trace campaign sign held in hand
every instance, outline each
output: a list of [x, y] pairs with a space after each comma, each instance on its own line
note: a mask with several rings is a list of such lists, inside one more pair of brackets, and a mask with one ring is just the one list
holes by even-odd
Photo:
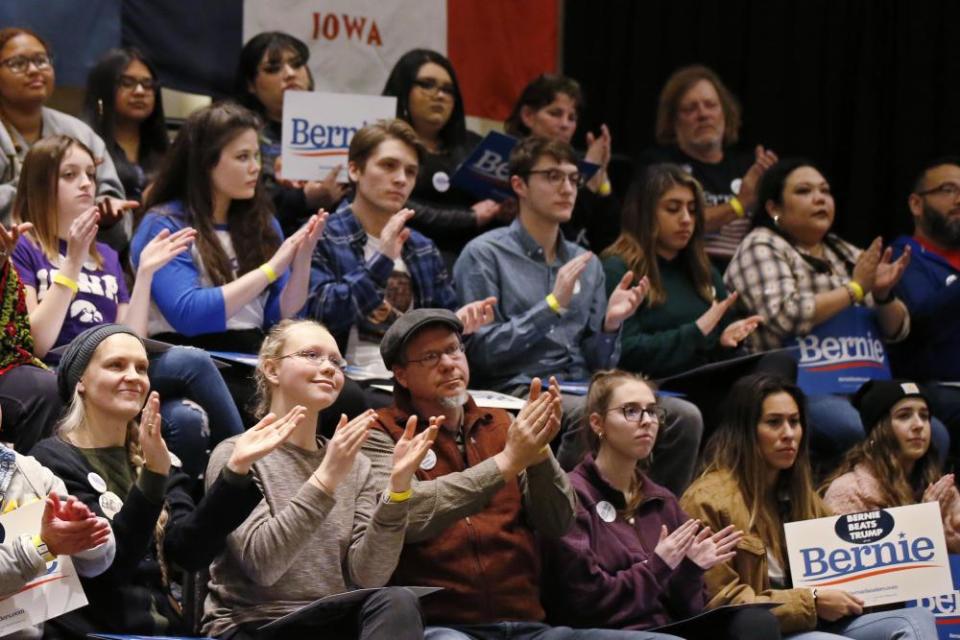
[[296, 91], [285, 91], [284, 96], [282, 131], [282, 178], [286, 180], [320, 180], [334, 167], [341, 165], [345, 169], [338, 175], [341, 182], [347, 182], [346, 168], [349, 145], [355, 133], [364, 126], [381, 120], [394, 118], [396, 113], [396, 97], [391, 97]]
[[844, 590], [863, 599], [867, 606], [902, 602], [947, 592], [952, 588], [950, 567], [938, 502], [913, 505], [790, 523], [784, 524], [789, 561], [794, 587]]
[[[518, 140], [512, 136], [497, 132], [492, 130], [459, 166], [451, 181], [452, 185], [468, 192], [480, 199], [490, 199], [499, 202], [516, 196], [510, 186], [509, 157]], [[577, 163], [580, 171], [588, 180], [600, 169], [599, 165], [582, 160]]]
[[838, 394], [853, 394], [869, 379], [887, 380], [891, 378], [889, 362], [881, 337], [881, 333], [874, 310], [862, 307], [851, 307], [813, 328], [809, 334], [796, 339], [798, 363], [797, 384], [805, 393], [813, 395]]
[[[28, 583], [17, 592], [0, 600], [0, 637], [24, 628], [39, 624], [45, 621], [86, 605], [87, 601], [70, 558], [66, 556], [61, 556], [47, 564], [46, 571]], [[0, 516], [0, 543], [9, 544], [22, 534], [35, 535], [39, 533], [44, 504], [44, 500], [39, 500]]]

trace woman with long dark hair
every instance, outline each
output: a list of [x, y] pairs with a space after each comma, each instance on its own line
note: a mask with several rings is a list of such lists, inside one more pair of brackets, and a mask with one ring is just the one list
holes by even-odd
[[241, 50], [235, 78], [234, 97], [238, 103], [259, 115], [264, 124], [258, 133], [265, 190], [275, 206], [276, 214], [285, 235], [291, 235], [320, 208], [332, 210], [343, 197], [346, 185], [337, 181], [340, 169], [335, 169], [321, 179], [302, 181], [283, 180], [280, 164], [283, 95], [287, 90], [310, 91], [314, 90], [314, 80], [308, 66], [310, 51], [305, 43], [293, 36], [282, 32], [265, 32], [252, 37]]
[[783, 524], [830, 515], [814, 488], [810, 466], [804, 394], [799, 388], [777, 377], [759, 374], [740, 378], [730, 390], [721, 422], [704, 452], [704, 472], [686, 491], [680, 501], [685, 512], [717, 531], [732, 524], [745, 533], [734, 559], [714, 566], [706, 572], [707, 608], [736, 603], [771, 602], [780, 605], [771, 610], [778, 619], [784, 636], [797, 640], [827, 640], [845, 637], [866, 640], [921, 638], [932, 640], [938, 637], [932, 615], [927, 609], [909, 608], [863, 614], [863, 601], [847, 592], [830, 588], [791, 588]]
[[99, 59], [88, 75], [82, 117], [103, 140], [116, 168], [128, 198], [142, 202], [143, 192], [169, 146], [159, 81], [155, 67], [137, 48], [127, 47], [110, 50]]
[[422, 142], [426, 151], [421, 158], [416, 184], [407, 205], [416, 212], [410, 224], [433, 240], [445, 255], [454, 259], [466, 243], [491, 223], [500, 211], [499, 205], [492, 200], [477, 201], [474, 196], [451, 185], [451, 179], [459, 166], [481, 140], [480, 136], [467, 129], [464, 103], [455, 71], [449, 59], [433, 50], [414, 49], [404, 54], [393, 67], [383, 90], [383, 95], [397, 97], [397, 116], [412, 126]]
[[867, 438], [847, 452], [840, 466], [823, 482], [824, 502], [834, 513], [843, 514], [909, 505], [919, 502], [936, 501], [940, 505], [948, 550], [952, 553], [960, 553], [960, 496], [954, 482], [954, 474], [941, 474], [937, 453], [931, 441], [931, 417], [927, 399], [920, 387], [914, 382], [899, 380], [871, 380], [864, 384], [852, 399], [867, 430]]
[[621, 234], [601, 255], [608, 291], [612, 290], [628, 270], [638, 278], [646, 278], [649, 288], [644, 306], [624, 322], [620, 366], [631, 371], [641, 371], [655, 378], [662, 378], [735, 354], [738, 346], [759, 325], [759, 315], [736, 321], [728, 311], [737, 297], [728, 295], [718, 271], [712, 265], [705, 251], [704, 198], [700, 184], [677, 165], [657, 164], [647, 168], [631, 185], [623, 212]]

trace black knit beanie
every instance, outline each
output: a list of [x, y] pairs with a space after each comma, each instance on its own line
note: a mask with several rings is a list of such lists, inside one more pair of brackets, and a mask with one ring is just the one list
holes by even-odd
[[140, 339], [132, 329], [124, 325], [118, 324], [103, 324], [85, 330], [76, 336], [70, 343], [64, 352], [59, 363], [57, 377], [59, 395], [65, 404], [69, 404], [77, 384], [88, 365], [97, 347], [107, 338], [116, 334], [123, 333], [131, 335]]

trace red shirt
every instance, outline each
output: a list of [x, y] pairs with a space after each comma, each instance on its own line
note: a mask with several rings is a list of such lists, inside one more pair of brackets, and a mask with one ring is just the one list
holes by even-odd
[[946, 249], [938, 246], [923, 238], [916, 234], [914, 238], [925, 250], [936, 254], [945, 259], [955, 270], [960, 271], [960, 249]]

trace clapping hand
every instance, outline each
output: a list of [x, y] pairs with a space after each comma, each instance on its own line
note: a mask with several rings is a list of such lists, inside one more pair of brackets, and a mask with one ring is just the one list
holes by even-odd
[[757, 329], [764, 319], [759, 315], [755, 315], [744, 319], [733, 322], [726, 327], [721, 335], [720, 340], [721, 346], [729, 348], [735, 348]]
[[261, 459], [285, 442], [304, 418], [306, 410], [303, 406], [297, 405], [281, 418], [277, 418], [275, 414], [269, 413], [260, 421], [237, 438], [227, 466], [232, 471], [240, 475], [246, 475], [254, 463]]
[[172, 233], [167, 229], [162, 229], [143, 249], [140, 255], [137, 273], [138, 278], [155, 272], [171, 261], [175, 257], [188, 250], [195, 239], [197, 232], [191, 227], [187, 227]]
[[489, 324], [495, 319], [494, 308], [497, 302], [497, 297], [489, 297], [482, 300], [475, 301], [467, 304], [456, 311], [456, 315], [463, 325], [463, 335], [469, 335], [473, 333], [482, 326]]
[[357, 455], [362, 445], [366, 440], [370, 429], [376, 420], [376, 414], [371, 408], [348, 422], [347, 415], [343, 414], [333, 436], [327, 444], [327, 450], [321, 463], [312, 476], [314, 480], [328, 495], [332, 496], [339, 484], [352, 468]]
[[410, 488], [413, 475], [432, 446], [437, 436], [439, 428], [446, 417], [436, 416], [430, 418], [428, 427], [421, 434], [415, 434], [418, 420], [416, 416], [409, 416], [402, 436], [395, 446], [393, 457], [393, 465], [389, 483], [390, 492], [401, 493], [405, 492]]
[[40, 537], [53, 555], [72, 555], [98, 546], [106, 542], [111, 534], [110, 526], [104, 518], [97, 517], [84, 505], [76, 506], [77, 498], [69, 497], [67, 503], [63, 503], [55, 492], [51, 492], [45, 501], [41, 522]]
[[142, 413], [139, 428], [139, 444], [143, 454], [146, 468], [153, 472], [164, 476], [168, 476], [171, 463], [170, 454], [161, 433], [161, 423], [159, 394], [155, 390], [150, 394]]
[[676, 568], [687, 554], [696, 537], [700, 524], [699, 520], [690, 519], [678, 527], [672, 532], [668, 532], [667, 526], [662, 524], [659, 540], [654, 550], [655, 554], [672, 569]]
[[887, 247], [877, 265], [873, 292], [875, 297], [886, 299], [892, 290], [900, 280], [911, 260], [911, 246], [906, 245], [902, 254], [896, 261], [892, 261], [892, 247]]
[[717, 325], [737, 299], [739, 294], [734, 292], [726, 298], [720, 301], [714, 300], [708, 310], [701, 315], [696, 321], [696, 325], [704, 336], [708, 335], [715, 329]]
[[611, 294], [608, 301], [604, 325], [604, 332], [611, 333], [617, 331], [625, 320], [634, 314], [642, 303], [649, 289], [649, 281], [645, 275], [636, 285], [632, 285], [634, 275], [633, 271], [627, 271]]
[[732, 559], [736, 554], [736, 546], [743, 537], [743, 532], [735, 529], [734, 525], [730, 525], [714, 534], [710, 527], [704, 527], [696, 536], [687, 551], [687, 558], [705, 571], [717, 565]]
[[12, 252], [20, 236], [30, 231], [33, 227], [32, 223], [14, 224], [8, 229], [0, 222], [0, 262], [4, 261]]

